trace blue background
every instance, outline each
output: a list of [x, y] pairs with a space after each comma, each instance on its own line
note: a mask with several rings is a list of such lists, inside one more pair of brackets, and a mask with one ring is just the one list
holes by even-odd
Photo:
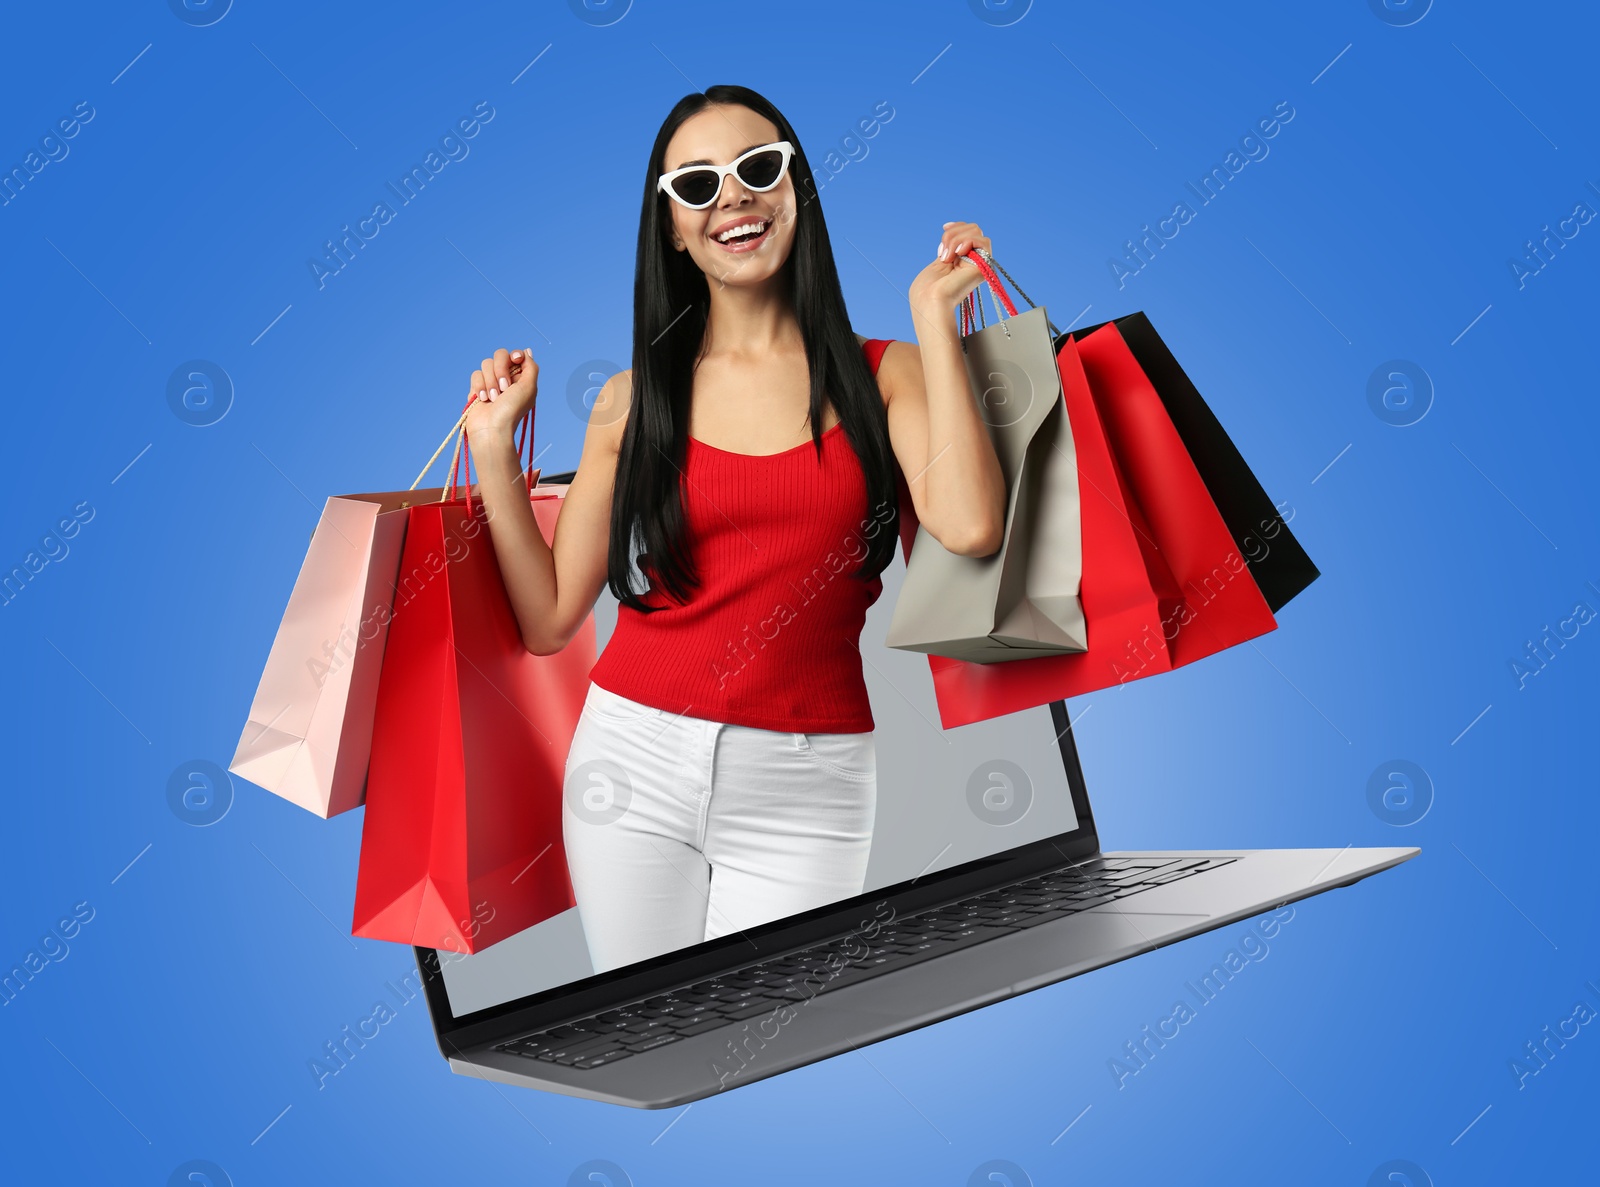
[[[159, 1184], [189, 1159], [210, 1159], [234, 1182], [564, 1182], [589, 1159], [609, 1159], [636, 1185], [726, 1181], [964, 1183], [991, 1159], [1020, 1181], [1364, 1183], [1390, 1159], [1408, 1159], [1436, 1184], [1568, 1181], [1593, 1154], [1600, 1026], [1587, 1025], [1521, 1086], [1509, 1062], [1600, 990], [1593, 852], [1600, 622], [1578, 625], [1575, 603], [1599, 610], [1592, 350], [1600, 224], [1589, 223], [1520, 285], [1508, 262], [1583, 201], [1600, 211], [1591, 11], [1581, 4], [1120, 4], [814, 3], [800, 8], [699, 4], [195, 4], [13, 5], [0, 93], [0, 165], [10, 170], [82, 100], [95, 115], [0, 212], [12, 481], [0, 544], [5, 569], [46, 548], [58, 553], [0, 611], [10, 768], [0, 965], [17, 963], [76, 902], [94, 916], [0, 1014], [8, 1179]], [[417, 1000], [320, 1091], [306, 1064], [410, 966], [406, 949], [347, 937], [361, 813], [324, 822], [240, 779], [225, 816], [206, 827], [169, 806], [168, 781], [200, 761], [226, 766], [324, 496], [406, 486], [453, 419], [476, 361], [495, 346], [532, 346], [543, 370], [536, 438], [548, 471], [575, 465], [582, 431], [565, 385], [591, 361], [626, 363], [641, 169], [659, 121], [683, 93], [724, 81], [754, 86], [787, 113], [819, 172], [837, 154], [822, 197], [855, 327], [870, 336], [912, 338], [904, 292], [950, 218], [978, 221], [1013, 275], [1065, 325], [1147, 310], [1324, 571], [1263, 639], [1178, 672], [1071, 702], [1103, 837], [1111, 848], [1421, 845], [1421, 857], [1377, 878], [1300, 904], [1271, 947], [1121, 1088], [1107, 1064], [1238, 940], [1243, 924], [671, 1113], [628, 1110], [450, 1076]], [[496, 112], [469, 147], [321, 288], [307, 263], [482, 100]], [[1266, 148], [1121, 287], [1108, 265], [1282, 102], [1295, 111]], [[1428, 814], [1408, 826], [1368, 802], [1368, 779], [1400, 758], [1421, 767]], [[196, 358], [221, 367], [214, 424], [189, 424], [168, 404], [168, 377]], [[1374, 410], [1367, 385], [1395, 359], [1421, 369], [1426, 383]], [[1563, 618], [1575, 633], [1521, 680], [1510, 662]], [[82, 501], [94, 512], [62, 554], [41, 539]], [[869, 141], [840, 142], [882, 100], [895, 112]]]

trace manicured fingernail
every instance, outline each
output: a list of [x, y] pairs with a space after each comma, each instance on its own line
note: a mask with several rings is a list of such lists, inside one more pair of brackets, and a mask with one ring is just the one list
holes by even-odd
[[476, 401], [482, 402], [486, 400], [486, 393], [480, 390], [475, 395]]
[[511, 360], [518, 361], [522, 358], [520, 351], [513, 351], [510, 356]]
[[503, 392], [509, 388], [510, 384], [508, 378], [501, 376], [498, 381], [500, 390]]
[[944, 259], [946, 254], [946, 246], [942, 243], [941, 243], [938, 250], [936, 258], [940, 260]]

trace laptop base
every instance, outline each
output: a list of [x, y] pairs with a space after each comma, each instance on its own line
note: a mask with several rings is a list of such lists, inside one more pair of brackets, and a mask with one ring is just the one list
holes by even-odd
[[[635, 1054], [616, 1063], [586, 1069], [542, 1061], [495, 1049], [506, 1036], [446, 1055], [452, 1070], [459, 1074], [634, 1107], [661, 1108], [684, 1104], [952, 1017], [1365, 878], [1417, 855], [1418, 848], [1346, 849], [1104, 852], [1101, 859], [1226, 859], [1225, 863], [1166, 885], [1149, 886], [1129, 896], [943, 953], [918, 963], [775, 1006], [771, 1011]], [[893, 902], [888, 897], [875, 904], [882, 919], [892, 917]]]

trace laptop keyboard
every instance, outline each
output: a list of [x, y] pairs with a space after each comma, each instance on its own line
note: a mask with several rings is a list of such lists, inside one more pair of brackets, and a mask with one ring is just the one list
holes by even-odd
[[771, 1012], [778, 1008], [963, 948], [1053, 920], [1230, 863], [1234, 858], [1129, 858], [1102, 859], [1042, 874], [950, 904], [891, 919], [871, 939], [851, 934], [498, 1045], [495, 1050], [581, 1069], [598, 1068], [642, 1052]]

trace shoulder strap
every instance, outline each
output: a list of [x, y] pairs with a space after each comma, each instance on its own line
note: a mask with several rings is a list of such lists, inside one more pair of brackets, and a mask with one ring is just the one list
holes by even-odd
[[875, 376], [887, 347], [892, 340], [884, 339], [869, 339], [862, 344], [862, 348], [871, 371]]

